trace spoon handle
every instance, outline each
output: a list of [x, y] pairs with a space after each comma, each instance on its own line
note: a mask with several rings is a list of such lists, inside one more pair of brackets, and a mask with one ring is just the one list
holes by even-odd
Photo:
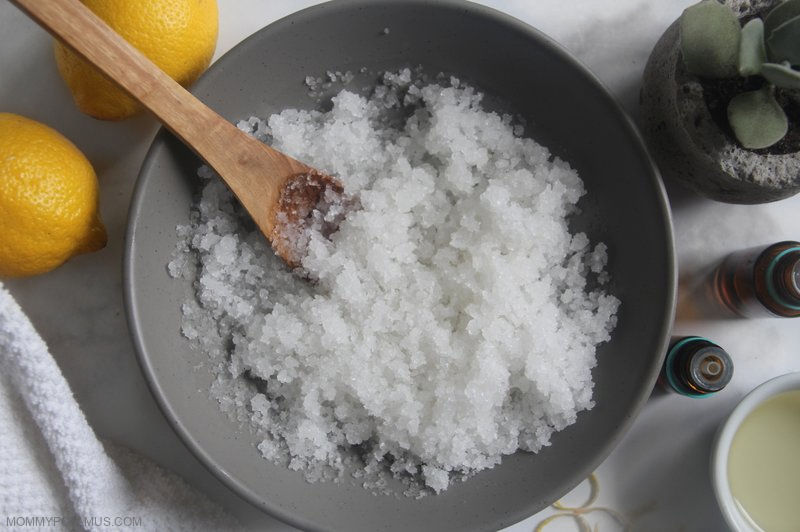
[[155, 115], [161, 122], [219, 173], [258, 223], [271, 216], [260, 211], [276, 204], [275, 197], [287, 176], [308, 171], [307, 166], [271, 148], [247, 135], [201, 102], [156, 66], [140, 52], [128, 43], [78, 0], [10, 0], [39, 24], [73, 49], [115, 82]]

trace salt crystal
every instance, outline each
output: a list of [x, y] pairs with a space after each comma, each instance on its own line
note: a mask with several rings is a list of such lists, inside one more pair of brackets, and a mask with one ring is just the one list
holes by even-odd
[[[348, 467], [357, 467], [359, 482], [382, 493], [388, 488], [383, 473], [409, 481], [408, 496], [445, 491], [451, 482], [500, 463], [501, 457], [521, 449], [534, 452], [550, 444], [552, 433], [580, 420], [579, 412], [591, 409], [596, 346], [610, 338], [620, 302], [602, 287], [609, 281], [606, 246], [569, 231], [569, 220], [585, 190], [577, 172], [538, 143], [522, 137], [523, 127], [508, 116], [483, 110], [481, 94], [455, 77], [427, 85], [405, 69], [385, 75], [369, 97], [343, 89], [326, 113], [288, 110], [264, 120], [253, 118], [240, 123], [251, 133], [270, 138], [273, 146], [337, 178], [360, 207], [346, 210], [330, 199], [305, 234], [308, 244], [301, 268], [314, 282], [292, 275], [255, 230], [229, 191], [205, 168], [200, 171], [206, 184], [190, 225], [179, 228], [179, 242], [168, 272], [195, 280], [196, 295], [184, 307], [183, 334], [207, 353], [218, 376], [210, 392], [239, 419], [248, 418], [264, 437], [258, 449], [268, 459], [302, 471], [309, 480], [333, 479]], [[326, 80], [309, 76], [304, 82], [310, 89], [349, 79], [348, 73], [328, 72]], [[325, 223], [342, 217], [334, 234], [319, 234]], [[401, 108], [403, 124], [386, 119]], [[594, 275], [601, 289], [586, 281]]]

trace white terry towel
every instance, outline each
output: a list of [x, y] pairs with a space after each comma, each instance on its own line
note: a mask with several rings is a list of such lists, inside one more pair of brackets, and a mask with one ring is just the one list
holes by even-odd
[[235, 530], [238, 524], [217, 505], [193, 489], [180, 478], [127, 449], [111, 446], [106, 450], [88, 424], [67, 383], [46, 345], [14, 299], [0, 282], [0, 430], [0, 529], [21, 530], [188, 530]]

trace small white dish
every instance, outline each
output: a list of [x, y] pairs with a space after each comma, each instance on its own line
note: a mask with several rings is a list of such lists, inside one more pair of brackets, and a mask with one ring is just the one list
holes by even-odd
[[763, 532], [742, 510], [732, 494], [728, 476], [728, 461], [731, 445], [734, 437], [745, 418], [757, 407], [772, 397], [784, 392], [800, 390], [800, 372], [783, 375], [772, 379], [758, 386], [744, 397], [723, 423], [717, 433], [712, 449], [710, 469], [712, 485], [723, 516], [731, 530], [738, 532]]

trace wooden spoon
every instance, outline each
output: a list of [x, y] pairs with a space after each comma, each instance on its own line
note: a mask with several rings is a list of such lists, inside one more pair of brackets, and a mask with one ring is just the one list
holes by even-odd
[[40, 25], [69, 46], [120, 86], [158, 118], [160, 122], [192, 149], [221, 176], [270, 242], [275, 252], [292, 267], [298, 266], [304, 252], [293, 239], [297, 238], [298, 229], [323, 198], [327, 188], [340, 195], [343, 188], [338, 181], [266, 145], [243, 132], [201, 102], [156, 66], [140, 52], [128, 43], [78, 0], [11, 0]]

